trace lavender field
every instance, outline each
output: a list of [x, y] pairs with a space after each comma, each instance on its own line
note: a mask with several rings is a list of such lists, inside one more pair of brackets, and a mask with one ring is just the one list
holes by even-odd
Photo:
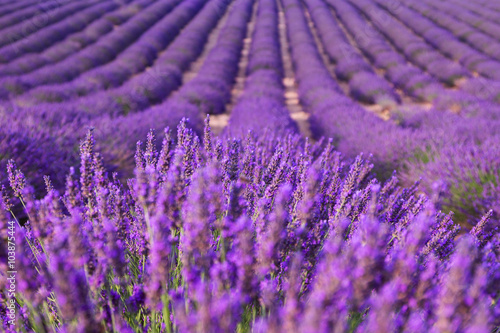
[[500, 333], [500, 1], [485, 0], [0, 0], [0, 332], [336, 332], [365, 332]]

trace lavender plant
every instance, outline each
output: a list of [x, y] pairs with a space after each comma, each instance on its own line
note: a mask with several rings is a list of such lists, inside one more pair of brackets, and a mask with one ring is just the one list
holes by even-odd
[[[491, 232], [494, 221], [486, 215], [471, 233], [459, 236], [451, 218], [436, 211], [430, 199], [416, 192], [417, 185], [407, 189], [399, 187], [395, 176], [382, 184], [372, 177], [370, 161], [359, 155], [350, 166], [329, 142], [311, 143], [294, 134], [277, 136], [267, 133], [257, 136], [250, 132], [238, 139], [213, 139], [208, 122], [202, 139], [182, 121], [177, 129], [176, 141], [167, 130], [160, 145], [151, 131], [145, 145], [137, 144], [135, 175], [125, 183], [106, 171], [91, 131], [80, 144], [80, 171], [71, 170], [67, 177], [65, 189], [59, 192], [46, 177], [46, 191], [34, 191], [20, 169], [9, 162], [10, 190], [3, 189], [0, 214], [0, 267], [6, 266], [6, 241], [11, 220], [16, 222], [15, 232], [22, 272], [17, 275], [19, 286], [14, 299], [17, 312], [16, 327], [26, 331], [124, 332], [287, 331], [309, 332], [446, 330], [487, 332], [499, 327], [499, 232]], [[3, 287], [0, 311], [3, 329], [10, 330], [5, 304], [7, 296]], [[26, 221], [20, 221], [12, 208], [20, 200], [25, 207]]]

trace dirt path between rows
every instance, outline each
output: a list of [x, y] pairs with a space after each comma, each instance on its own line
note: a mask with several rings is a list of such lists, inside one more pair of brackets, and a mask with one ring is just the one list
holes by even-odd
[[309, 114], [305, 112], [300, 102], [299, 97], [293, 64], [291, 57], [287, 36], [285, 15], [282, 7], [280, 1], [278, 1], [279, 10], [278, 17], [278, 26], [282, 59], [284, 71], [283, 84], [285, 88], [285, 104], [290, 112], [290, 116], [297, 124], [301, 133], [307, 137], [311, 137], [312, 135], [309, 122]]
[[225, 107], [225, 111], [223, 114], [210, 116], [210, 123], [214, 134], [220, 134], [228, 124], [231, 112], [244, 90], [246, 79], [246, 72], [249, 60], [249, 56], [253, 33], [255, 28], [255, 23], [258, 5], [258, 1], [256, 0], [253, 5], [251, 18], [247, 26], [247, 33], [245, 38], [243, 41], [243, 45], [238, 66], [238, 73], [233, 87], [231, 93], [231, 100]]

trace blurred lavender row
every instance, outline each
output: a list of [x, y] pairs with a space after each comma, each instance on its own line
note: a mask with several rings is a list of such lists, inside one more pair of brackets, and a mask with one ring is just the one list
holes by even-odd
[[[437, 26], [431, 21], [415, 11], [410, 9], [401, 3], [397, 10], [390, 13], [393, 14], [421, 36], [431, 45], [448, 57], [459, 62], [462, 65], [469, 70], [476, 72], [485, 77], [495, 79], [500, 79], [500, 63], [494, 60], [457, 39], [451, 32]], [[373, 2], [384, 6], [384, 1], [380, 0], [376, 0]]]
[[71, 34], [79, 31], [96, 19], [108, 11], [116, 9], [119, 5], [114, 1], [105, 1], [94, 5], [80, 11], [76, 14], [48, 27], [30, 35], [16, 42], [0, 48], [0, 59], [5, 63], [10, 61], [16, 58], [20, 55], [39, 52], [44, 50], [55, 42], [62, 40]]
[[35, 16], [29, 20], [19, 22], [4, 29], [2, 29], [2, 33], [0, 39], [0, 46], [4, 47], [9, 44], [22, 43], [24, 39], [41, 30], [48, 29], [53, 25], [64, 19], [69, 15], [75, 14], [80, 10], [82, 10], [96, 4], [98, 2], [90, 0], [91, 1], [75, 2], [67, 2], [57, 3], [53, 8], [49, 7], [48, 11], [37, 12]]
[[155, 3], [139, 13], [131, 19], [93, 45], [80, 51], [68, 58], [56, 64], [46, 66], [27, 74], [14, 77], [5, 77], [0, 80], [0, 94], [3, 98], [7, 98], [12, 94], [17, 95], [41, 85], [59, 82], [64, 82], [73, 79], [88, 70], [96, 66], [102, 65], [112, 60], [129, 45], [137, 40], [143, 32], [149, 28], [166, 14], [173, 10], [180, 0], [163, 0]]
[[19, 75], [31, 72], [41, 67], [61, 61], [84, 48], [89, 46], [94, 43], [103, 36], [109, 33], [118, 26], [124, 23], [140, 11], [153, 3], [153, 0], [136, 0], [127, 5], [119, 7], [114, 11], [108, 12], [97, 20], [86, 26], [82, 31], [70, 35], [65, 39], [52, 45], [41, 52], [25, 54], [18, 54], [17, 57], [8, 63], [0, 64], [0, 75], [5, 76]]
[[[439, 52], [417, 35], [410, 29], [389, 14], [383, 12], [374, 2], [367, 0], [357, 0], [352, 2], [365, 13], [379, 29], [385, 33], [399, 50], [430, 74], [434, 76], [445, 84], [454, 85], [456, 81], [462, 78], [471, 76], [470, 72], [444, 55]], [[399, 15], [403, 4], [395, 12]]]
[[329, 9], [328, 5], [321, 0], [305, 0], [310, 15], [314, 23], [326, 52], [331, 60], [336, 64], [335, 73], [339, 79], [348, 81], [351, 95], [356, 99], [360, 101], [375, 104], [393, 104], [399, 102], [399, 98], [388, 83], [382, 78], [376, 75], [371, 67], [348, 41], [345, 35], [341, 29], [337, 24]]
[[340, 21], [344, 24], [346, 29], [350, 32], [362, 51], [373, 63], [375, 67], [385, 71], [385, 77], [396, 87], [403, 90], [408, 95], [423, 101], [433, 101], [437, 96], [446, 93], [442, 86], [436, 79], [417, 66], [413, 64], [408, 63], [406, 53], [400, 54], [395, 50], [389, 40], [386, 40], [382, 32], [377, 30], [366, 21], [353, 5], [343, 1], [336, 1], [328, 0], [327, 2], [332, 8], [338, 16]]
[[245, 136], [249, 130], [258, 135], [264, 131], [271, 131], [277, 133], [284, 131], [297, 131], [297, 126], [290, 117], [284, 101], [283, 68], [278, 29], [278, 3], [273, 1], [261, 0], [258, 3], [258, 9], [250, 49], [245, 81], [245, 88], [232, 110], [227, 130], [227, 135]]
[[283, 0], [287, 22], [287, 29], [298, 87], [299, 95], [302, 105], [311, 115], [310, 122], [312, 131], [317, 137], [324, 136], [332, 138], [335, 145], [342, 152], [351, 157], [361, 152], [373, 154], [380, 173], [390, 174], [407, 156], [412, 144], [409, 131], [402, 130], [390, 122], [386, 122], [375, 115], [362, 108], [352, 100], [343, 94], [342, 90], [326, 68], [314, 44], [314, 40], [307, 24], [299, 0]]
[[145, 32], [134, 43], [124, 50], [113, 60], [101, 66], [95, 67], [83, 73], [76, 78], [67, 83], [52, 85], [46, 85], [32, 90], [18, 99], [24, 104], [31, 104], [39, 101], [58, 102], [75, 98], [122, 85], [127, 79], [151, 66], [161, 52], [174, 40], [185, 25], [189, 23], [202, 7], [204, 3], [198, 0], [184, 1]]
[[66, 2], [71, 2], [58, 0], [46, 1], [43, 2], [39, 0], [24, 0], [22, 1], [17, 1], [14, 3], [5, 4], [1, 7], [0, 18], [0, 30], [16, 24], [24, 20], [33, 18], [37, 15], [41, 14], [59, 6]]

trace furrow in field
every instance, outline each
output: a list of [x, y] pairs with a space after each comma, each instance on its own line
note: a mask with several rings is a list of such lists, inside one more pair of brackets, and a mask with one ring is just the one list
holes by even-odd
[[45, 12], [41, 12], [27, 20], [0, 30], [0, 47], [20, 42], [29, 36], [41, 30], [45, 29], [58, 22], [65, 19], [69, 16], [74, 14], [92, 5], [94, 5], [99, 2], [96, 0], [88, 0], [80, 2], [58, 3], [56, 7]]
[[141, 73], [157, 61], [159, 54], [168, 47], [203, 7], [206, 3], [202, 0], [188, 0], [181, 3], [149, 29], [141, 35], [139, 39], [121, 52], [116, 58], [109, 62], [100, 66], [96, 66], [82, 73], [70, 81], [62, 83], [42, 86], [34, 89], [17, 99], [22, 100], [22, 104], [33, 104], [39, 102], [63, 102], [119, 87], [136, 75]]
[[252, 16], [247, 25], [247, 34], [243, 42], [243, 47], [241, 51], [240, 59], [238, 65], [238, 70], [233, 87], [231, 90], [231, 97], [228, 103], [226, 104], [224, 113], [212, 115], [210, 119], [211, 126], [215, 134], [220, 134], [227, 126], [231, 116], [231, 112], [245, 88], [245, 84], [247, 76], [246, 74], [247, 70], [250, 49], [252, 41], [252, 37], [255, 27], [255, 22], [257, 14], [258, 2], [257, 0], [252, 7]]
[[0, 84], [0, 95], [5, 99], [12, 95], [19, 95], [39, 86], [70, 81], [85, 72], [96, 67], [107, 63], [113, 60], [124, 50], [135, 42], [149, 29], [165, 15], [170, 12], [179, 4], [180, 0], [161, 0], [147, 8], [91, 46], [82, 50], [70, 57], [59, 63], [46, 66], [23, 76], [2, 78]]
[[243, 138], [247, 136], [249, 131], [257, 135], [266, 135], [265, 133], [280, 135], [298, 132], [298, 125], [290, 118], [290, 112], [286, 107], [284, 97], [283, 74], [283, 66], [279, 38], [279, 28], [278, 7], [276, 1], [258, 0], [258, 8], [254, 20], [248, 59], [245, 59], [246, 67], [246, 77], [243, 91], [238, 97], [234, 104], [228, 126], [224, 133], [230, 136]]
[[[379, 76], [373, 70], [371, 65], [362, 55], [350, 42], [329, 11], [329, 7], [320, 0], [306, 0], [303, 2], [307, 5], [306, 16], [310, 22], [310, 27], [316, 40], [320, 53], [324, 55], [324, 60], [331, 72], [345, 87], [344, 92], [355, 99], [367, 109], [370, 105], [375, 105], [380, 107], [379, 116], [386, 117], [388, 109], [396, 107], [400, 103], [400, 98], [383, 76]], [[368, 108], [372, 111], [376, 108]]]
[[[448, 31], [437, 26], [431, 21], [425, 18], [417, 12], [409, 8], [402, 4], [394, 11], [386, 10], [389, 8], [384, 6], [383, 1], [377, 0], [372, 1], [358, 0], [352, 1], [366, 14], [372, 17], [383, 13], [411, 31], [414, 35], [425, 40], [426, 43], [436, 49], [444, 56], [452, 60], [461, 65], [469, 71], [469, 78], [474, 71], [487, 78], [500, 79], [500, 63], [478, 52], [468, 45], [458, 40]], [[367, 12], [366, 8], [361, 9], [363, 2], [374, 8], [372, 12]], [[438, 72], [443, 70], [438, 66]], [[418, 24], [414, 23], [418, 20]]]
[[142, 10], [152, 4], [155, 0], [136, 0], [130, 4], [122, 6], [119, 8], [106, 14], [96, 21], [84, 28], [84, 30], [70, 35], [60, 42], [54, 44], [40, 53], [31, 53], [17, 57], [8, 63], [4, 64], [0, 64], [0, 76], [12, 76], [25, 74], [45, 66], [57, 63], [85, 48], [95, 43], [118, 27], [126, 22]]
[[18, 58], [23, 55], [42, 52], [53, 45], [63, 40], [69, 36], [84, 29], [95, 20], [97, 20], [108, 12], [120, 7], [116, 0], [106, 0], [94, 4], [44, 29], [38, 31], [17, 42], [5, 46], [0, 48], [0, 59], [4, 64]]
[[49, 10], [57, 8], [61, 6], [65, 3], [69, 3], [75, 0], [50, 0], [46, 1], [40, 0], [29, 0], [27, 1], [22, 1], [12, 4], [6, 8], [0, 8], [0, 29], [4, 29], [10, 26], [17, 24], [21, 22], [32, 18], [37, 15], [48, 12]]
[[287, 34], [287, 29], [285, 19], [285, 14], [280, 0], [276, 0], [278, 4], [279, 11], [278, 16], [278, 22], [279, 34], [283, 67], [284, 71], [283, 84], [285, 88], [284, 94], [286, 107], [290, 112], [290, 116], [297, 124], [301, 133], [307, 137], [311, 137], [311, 132], [308, 119], [309, 119], [309, 113], [305, 112], [299, 97], [297, 83], [294, 71]]

